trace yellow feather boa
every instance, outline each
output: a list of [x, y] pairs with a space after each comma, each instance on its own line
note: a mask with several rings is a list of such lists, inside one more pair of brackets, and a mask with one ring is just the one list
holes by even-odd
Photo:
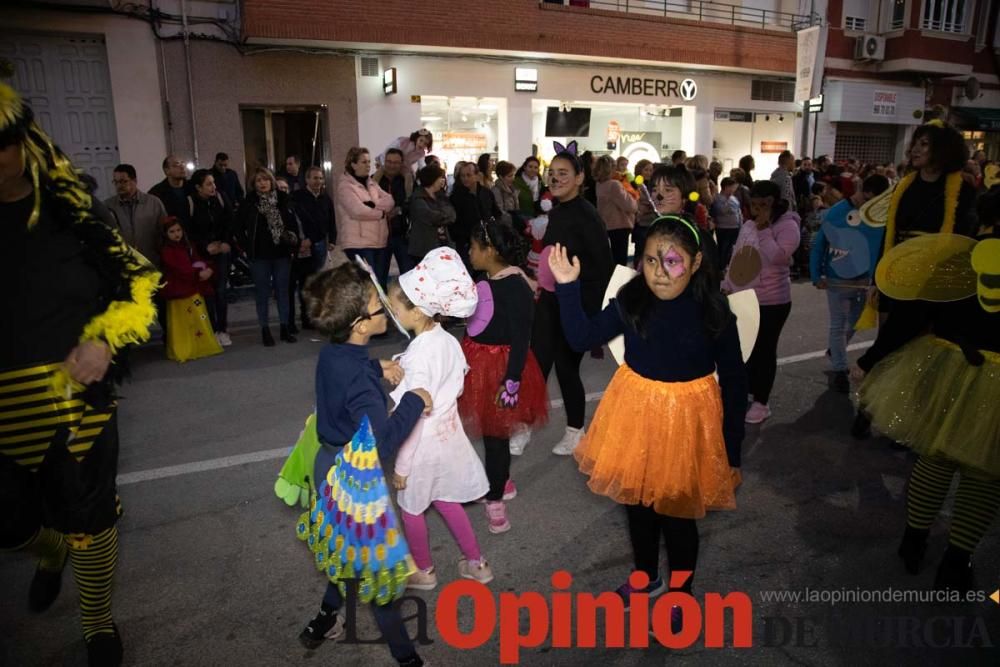
[[[946, 175], [944, 213], [944, 219], [939, 233], [952, 233], [954, 229], [959, 196], [962, 184], [961, 172], [953, 172]], [[914, 171], [903, 177], [893, 192], [888, 212], [885, 237], [885, 254], [895, 245], [896, 229], [896, 219], [898, 208], [904, 193], [916, 179], [918, 172]]]

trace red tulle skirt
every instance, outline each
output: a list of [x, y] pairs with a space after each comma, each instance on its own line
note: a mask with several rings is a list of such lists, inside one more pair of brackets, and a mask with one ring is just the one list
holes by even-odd
[[484, 435], [499, 438], [509, 438], [517, 425], [523, 425], [531, 429], [543, 426], [548, 419], [548, 398], [546, 384], [534, 355], [529, 350], [522, 374], [518, 405], [514, 408], [500, 408], [496, 402], [497, 393], [506, 377], [510, 346], [504, 345], [483, 345], [466, 336], [460, 343], [470, 369], [465, 377], [464, 390], [458, 402], [459, 409], [467, 435], [475, 439]]

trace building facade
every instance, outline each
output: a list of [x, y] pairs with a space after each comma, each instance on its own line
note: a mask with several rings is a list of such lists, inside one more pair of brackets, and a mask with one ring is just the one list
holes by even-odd
[[996, 0], [894, 0], [876, 3], [865, 0], [830, 0], [826, 9], [828, 32], [823, 93], [823, 111], [813, 118], [809, 138], [811, 153], [832, 155], [838, 159], [856, 158], [867, 162], [899, 162], [905, 158], [905, 150], [914, 128], [927, 120], [929, 114], [943, 115], [965, 132], [971, 149], [985, 148], [993, 160], [1000, 156], [1000, 80], [997, 76], [997, 12], [1000, 7]]
[[[760, 174], [772, 167], [782, 147], [800, 152], [801, 105], [793, 104], [796, 30], [821, 20], [803, 0], [735, 0], [731, 3], [648, 0], [513, 0], [498, 2], [384, 0], [376, 4], [337, 0], [321, 3], [291, 3], [278, 0], [165, 0], [116, 6], [97, 0], [41, 0], [0, 8], [0, 56], [15, 64], [14, 85], [25, 94], [57, 141], [98, 179], [101, 197], [110, 195], [110, 169], [120, 161], [135, 164], [144, 190], [163, 178], [161, 160], [174, 152], [192, 167], [210, 166], [216, 152], [226, 152], [240, 173], [262, 164], [279, 170], [290, 153], [339, 177], [348, 147], [362, 144], [377, 154], [396, 137], [426, 126], [435, 133], [436, 149], [449, 162], [486, 152], [518, 163], [531, 153], [551, 157], [555, 142], [577, 141], [582, 150], [653, 159], [680, 149], [721, 159], [728, 168], [746, 153], [756, 156]], [[531, 89], [519, 89], [517, 71], [533, 76]], [[392, 76], [392, 91], [386, 95], [386, 76]]]

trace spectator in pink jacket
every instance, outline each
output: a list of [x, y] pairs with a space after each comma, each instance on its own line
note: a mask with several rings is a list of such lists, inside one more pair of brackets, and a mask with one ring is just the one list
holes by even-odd
[[350, 259], [360, 256], [374, 269], [386, 275], [377, 275], [384, 289], [387, 283], [389, 262], [383, 257], [388, 251], [389, 228], [388, 215], [396, 206], [392, 195], [381, 189], [370, 175], [371, 159], [367, 148], [352, 147], [348, 152], [345, 162], [345, 173], [338, 181], [335, 202], [338, 243]]
[[755, 290], [760, 306], [760, 328], [752, 353], [746, 364], [750, 390], [753, 400], [746, 417], [746, 423], [759, 424], [772, 415], [767, 405], [776, 374], [777, 348], [780, 335], [791, 309], [791, 293], [789, 269], [793, 255], [800, 243], [800, 219], [794, 211], [789, 211], [788, 203], [782, 196], [781, 188], [771, 180], [754, 182], [750, 192], [752, 218], [744, 222], [733, 250], [732, 258], [723, 284], [723, 290], [729, 293], [751, 288]]
[[612, 178], [616, 164], [610, 156], [605, 155], [598, 158], [594, 170], [598, 214], [604, 223], [610, 243], [614, 263], [627, 266], [629, 236], [634, 225], [638, 204], [637, 200], [628, 193], [617, 179]]

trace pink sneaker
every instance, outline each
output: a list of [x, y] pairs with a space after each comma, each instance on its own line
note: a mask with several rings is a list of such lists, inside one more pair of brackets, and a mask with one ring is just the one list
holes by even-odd
[[512, 479], [508, 479], [505, 485], [502, 498], [505, 501], [514, 499], [517, 495], [517, 490], [515, 485]]
[[771, 417], [771, 411], [767, 405], [754, 401], [746, 414], [745, 422], [749, 424], [759, 424]]
[[486, 510], [489, 520], [488, 530], [494, 534], [504, 533], [510, 530], [511, 526], [507, 518], [505, 504], [501, 501], [486, 501]]

